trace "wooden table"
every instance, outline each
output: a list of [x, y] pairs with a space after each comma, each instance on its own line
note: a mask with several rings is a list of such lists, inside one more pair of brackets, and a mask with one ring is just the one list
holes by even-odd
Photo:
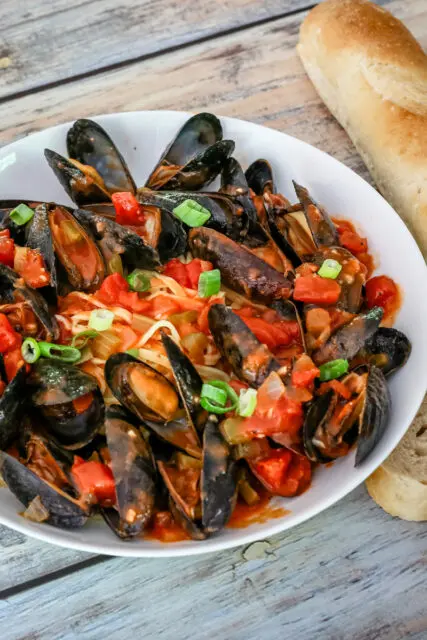
[[[154, 561], [93, 556], [40, 543], [0, 526], [0, 639], [7, 640], [142, 638], [268, 640], [284, 638], [386, 640], [427, 637], [427, 526], [399, 521], [379, 510], [362, 486], [331, 509], [287, 533], [248, 547], [196, 558]], [[306, 77], [295, 51], [299, 26], [310, 4], [305, 0], [82, 0], [32, 0], [2, 0], [0, 7], [0, 145], [60, 122], [105, 112], [145, 109], [205, 110], [258, 122], [294, 135], [322, 148], [368, 178], [364, 165], [344, 133], [323, 106]], [[427, 47], [427, 3], [423, 0], [386, 0], [382, 3], [403, 20]]]

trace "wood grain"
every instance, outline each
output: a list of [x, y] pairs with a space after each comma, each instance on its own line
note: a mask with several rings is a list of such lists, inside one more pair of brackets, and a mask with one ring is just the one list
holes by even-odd
[[97, 640], [104, 638], [121, 640], [126, 637], [173, 640], [227, 638], [234, 640], [281, 640], [285, 637], [304, 639], [394, 640], [427, 637], [426, 597], [427, 531], [425, 527], [389, 518], [359, 489], [333, 508], [282, 536], [273, 538], [268, 543], [195, 558], [162, 560], [115, 559], [8, 598], [0, 608], [1, 640], [45, 639], [49, 638]]
[[[0, 58], [9, 59], [8, 66], [0, 72], [0, 98], [52, 83], [57, 83], [102, 68], [109, 67], [200, 39], [214, 36], [224, 31], [240, 28], [251, 23], [265, 20], [307, 7], [313, 3], [308, 0], [215, 0], [180, 0], [176, 1], [166, 0], [90, 0], [41, 2], [2, 0], [0, 8]], [[139, 77], [139, 86], [143, 92], [146, 85], [143, 78]]]

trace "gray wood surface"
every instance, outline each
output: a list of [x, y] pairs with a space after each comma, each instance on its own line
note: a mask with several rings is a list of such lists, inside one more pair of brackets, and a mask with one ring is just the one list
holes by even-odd
[[[427, 639], [427, 526], [393, 519], [380, 510], [361, 487], [334, 507], [287, 533], [261, 543], [215, 555], [160, 561], [106, 558], [49, 546], [0, 526], [0, 640], [61, 640], [113, 638], [180, 639], [272, 640], [285, 638], [343, 640]], [[72, 3], [61, 0], [1, 0], [0, 11], [0, 146], [51, 125], [83, 116], [123, 110], [167, 108], [196, 111], [202, 109], [259, 122], [301, 138], [331, 153], [366, 178], [367, 172], [346, 135], [325, 109], [306, 77], [295, 52], [298, 29], [309, 2], [285, 0], [138, 1], [82, 0]], [[383, 3], [402, 19], [427, 49], [427, 3], [423, 0], [394, 0]]]

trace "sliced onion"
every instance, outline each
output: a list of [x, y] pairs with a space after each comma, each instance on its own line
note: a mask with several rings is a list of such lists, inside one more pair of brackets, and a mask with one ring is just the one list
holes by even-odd
[[42, 502], [40, 496], [36, 496], [30, 503], [25, 511], [21, 515], [28, 520], [38, 523], [44, 522], [49, 519], [50, 515], [49, 511], [45, 507]]

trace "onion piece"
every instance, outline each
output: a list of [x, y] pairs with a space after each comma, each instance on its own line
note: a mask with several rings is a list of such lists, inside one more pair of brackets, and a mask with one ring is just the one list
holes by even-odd
[[49, 519], [50, 515], [49, 511], [45, 507], [42, 502], [40, 496], [36, 496], [30, 503], [25, 511], [20, 514], [26, 519], [36, 523], [40, 523], [44, 522]]

